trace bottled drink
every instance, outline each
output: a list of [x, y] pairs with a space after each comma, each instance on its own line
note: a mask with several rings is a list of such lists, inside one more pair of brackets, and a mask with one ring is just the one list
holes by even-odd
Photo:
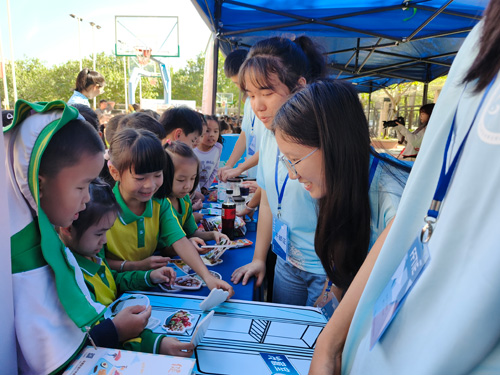
[[226, 201], [222, 205], [222, 233], [228, 236], [230, 240], [234, 240], [234, 225], [236, 214], [236, 205], [232, 197], [232, 190], [228, 189], [226, 192]]
[[227, 185], [225, 182], [221, 181], [219, 181], [218, 184], [217, 196], [217, 200], [219, 203], [223, 203], [226, 199], [226, 189]]

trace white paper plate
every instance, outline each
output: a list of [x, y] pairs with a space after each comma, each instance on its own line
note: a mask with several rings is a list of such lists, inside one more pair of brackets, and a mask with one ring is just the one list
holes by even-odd
[[149, 298], [147, 296], [140, 294], [130, 294], [132, 295], [123, 296], [118, 299], [108, 306], [104, 313], [104, 318], [106, 319], [110, 318], [114, 318], [120, 311], [127, 307], [132, 306], [141, 305], [147, 308], [150, 304]]

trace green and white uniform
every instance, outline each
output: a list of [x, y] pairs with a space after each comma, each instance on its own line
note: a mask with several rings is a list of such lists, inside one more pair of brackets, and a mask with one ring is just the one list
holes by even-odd
[[[74, 255], [84, 275], [85, 281], [94, 300], [106, 306], [108, 306], [117, 299], [118, 295], [123, 292], [135, 290], [146, 290], [154, 286], [151, 280], [150, 275], [152, 271], [136, 271], [118, 272], [110, 269], [105, 259], [105, 251], [103, 247], [100, 253], [91, 260], [76, 253]], [[121, 344], [122, 349], [159, 354], [161, 339], [167, 335], [153, 333], [151, 330], [145, 329], [139, 337], [131, 339]]]
[[5, 159], [11, 242], [12, 274], [15, 317], [15, 330], [17, 341], [18, 365], [20, 374], [48, 374], [59, 370], [79, 351], [86, 339], [85, 331], [97, 321], [105, 307], [101, 304], [94, 302], [87, 288], [81, 271], [73, 255], [61, 242], [54, 228], [40, 206], [38, 179], [39, 166], [44, 151], [52, 136], [67, 123], [79, 117], [78, 111], [61, 101], [46, 103], [30, 103], [20, 100], [16, 103], [14, 120], [12, 124], [4, 129]]

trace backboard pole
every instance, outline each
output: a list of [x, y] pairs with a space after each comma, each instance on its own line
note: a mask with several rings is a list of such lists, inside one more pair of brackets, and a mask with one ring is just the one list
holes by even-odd
[[124, 80], [125, 98], [125, 109], [127, 112], [128, 108], [128, 100], [127, 87], [128, 83], [127, 74], [127, 63], [125, 55], [123, 58], [124, 74]]

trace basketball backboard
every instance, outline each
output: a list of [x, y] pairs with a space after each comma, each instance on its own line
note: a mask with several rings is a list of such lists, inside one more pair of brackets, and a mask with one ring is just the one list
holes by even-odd
[[177, 16], [115, 16], [115, 52], [116, 56], [137, 56], [139, 51], [150, 50], [152, 57], [179, 57], [179, 25]]

